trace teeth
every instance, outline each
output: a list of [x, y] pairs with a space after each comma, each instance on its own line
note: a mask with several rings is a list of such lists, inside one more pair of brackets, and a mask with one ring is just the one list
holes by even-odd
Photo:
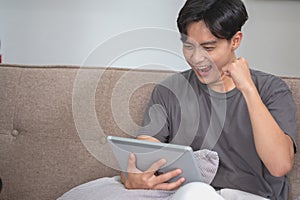
[[196, 67], [199, 71], [200, 70], [210, 67], [210, 65], [204, 65], [202, 66], [198, 66]]

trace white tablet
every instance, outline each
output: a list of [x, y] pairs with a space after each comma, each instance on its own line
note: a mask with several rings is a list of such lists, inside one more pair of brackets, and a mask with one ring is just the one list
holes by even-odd
[[126, 174], [128, 161], [130, 153], [134, 153], [136, 157], [136, 162], [137, 168], [143, 171], [147, 170], [153, 163], [163, 158], [167, 160], [167, 163], [160, 169], [155, 174], [159, 174], [167, 172], [178, 168], [182, 170], [182, 173], [177, 177], [175, 177], [168, 182], [172, 182], [175, 181], [182, 177], [186, 178], [184, 184], [192, 182], [202, 182], [203, 179], [193, 154], [193, 151], [191, 147], [187, 146], [147, 141], [128, 138], [119, 137], [115, 136], [108, 136], [107, 139], [117, 160], [121, 170]]

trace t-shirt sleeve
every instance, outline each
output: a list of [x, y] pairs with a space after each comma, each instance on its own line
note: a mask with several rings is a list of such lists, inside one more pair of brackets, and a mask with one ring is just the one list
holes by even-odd
[[274, 118], [278, 124], [285, 133], [290, 136], [294, 143], [295, 153], [297, 148], [296, 139], [297, 130], [296, 117], [296, 108], [292, 94], [289, 88], [285, 82], [277, 77], [274, 77], [267, 81], [269, 82], [268, 87], [263, 87], [261, 92], [264, 93], [262, 97], [263, 101]]
[[162, 142], [168, 142], [169, 136], [169, 123], [167, 111], [166, 100], [167, 93], [169, 92], [166, 88], [160, 85], [156, 85], [153, 90], [145, 113], [141, 129], [139, 130], [138, 135], [148, 135], [153, 137], [157, 139]]

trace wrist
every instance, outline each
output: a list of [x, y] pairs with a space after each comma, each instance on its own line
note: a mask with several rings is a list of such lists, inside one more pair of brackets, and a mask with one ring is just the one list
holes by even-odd
[[257, 93], [257, 89], [255, 85], [253, 84], [251, 84], [247, 86], [240, 89], [241, 93], [245, 96], [246, 95], [251, 95]]
[[249, 87], [247, 88], [243, 88], [245, 89], [241, 91], [246, 102], [248, 106], [248, 108], [254, 108], [261, 104], [262, 103], [261, 98], [258, 91], [256, 87]]

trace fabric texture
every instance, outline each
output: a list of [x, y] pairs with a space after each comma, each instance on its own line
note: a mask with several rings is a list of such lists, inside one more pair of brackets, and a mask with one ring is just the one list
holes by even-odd
[[224, 199], [229, 200], [267, 200], [269, 199], [253, 194], [238, 190], [226, 188], [218, 191], [218, 192]]
[[[183, 186], [184, 187], [179, 188], [174, 195], [173, 194], [172, 200], [197, 200], [201, 199], [210, 200], [224, 200], [224, 199], [218, 192], [214, 190], [214, 188], [207, 184], [202, 183], [198, 182], [194, 182]], [[230, 200], [232, 199], [227, 199]]]
[[219, 158], [217, 152], [212, 151], [205, 149], [201, 150], [199, 150], [195, 152], [194, 151], [194, 156], [197, 161], [200, 172], [203, 178], [203, 182], [207, 184], [210, 184], [213, 180], [217, 172], [217, 171], [219, 164]]
[[198, 182], [193, 182], [195, 183], [190, 183], [182, 187], [172, 196], [172, 200], [197, 200], [201, 199], [218, 200], [269, 200], [265, 198], [254, 194], [253, 194], [238, 190], [230, 189], [224, 189], [217, 191], [214, 190], [214, 188], [207, 184], [202, 183]]

